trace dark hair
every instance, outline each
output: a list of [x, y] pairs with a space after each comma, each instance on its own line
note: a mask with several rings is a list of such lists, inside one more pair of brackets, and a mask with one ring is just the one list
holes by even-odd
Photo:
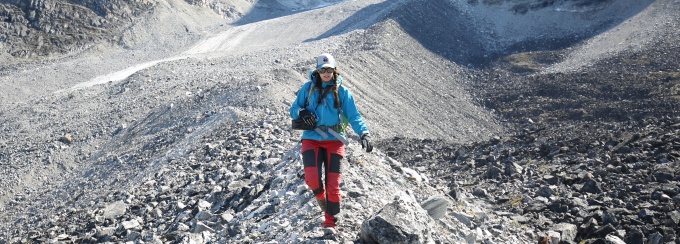
[[[333, 73], [333, 77], [331, 78], [332, 86], [331, 91], [333, 92], [334, 98], [334, 107], [339, 109], [340, 105], [340, 104], [338, 92], [338, 87], [336, 84], [337, 80], [340, 75], [339, 71], [336, 66]], [[319, 91], [323, 91], [322, 82], [323, 82], [318, 71], [319, 70], [314, 70], [313, 74], [312, 74], [316, 81], [314, 85]], [[323, 98], [320, 95], [318, 98], [317, 104], [320, 104]]]

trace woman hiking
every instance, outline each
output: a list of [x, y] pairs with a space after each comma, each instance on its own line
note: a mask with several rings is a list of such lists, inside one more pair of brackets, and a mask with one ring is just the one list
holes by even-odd
[[[302, 138], [302, 159], [304, 167], [305, 182], [314, 194], [321, 209], [324, 213], [325, 220], [322, 224], [325, 235], [336, 233], [336, 224], [341, 202], [340, 186], [341, 178], [341, 163], [345, 155], [345, 146], [344, 129], [348, 122], [360, 138], [363, 147], [367, 152], [371, 152], [373, 148], [370, 142], [369, 131], [356, 107], [352, 94], [342, 83], [342, 78], [339, 74], [335, 60], [331, 54], [325, 53], [316, 58], [316, 69], [310, 72], [310, 80], [297, 92], [297, 96], [290, 109], [290, 114], [293, 119], [299, 121], [299, 126], [294, 125], [294, 129], [303, 129]], [[322, 175], [325, 176], [322, 182]]]

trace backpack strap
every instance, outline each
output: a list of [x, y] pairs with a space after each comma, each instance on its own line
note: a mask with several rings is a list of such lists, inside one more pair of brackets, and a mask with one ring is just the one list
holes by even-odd
[[[342, 108], [342, 102], [343, 101], [338, 98], [339, 103], [337, 108], [341, 117], [341, 122], [338, 124], [340, 127], [337, 131], [341, 133], [345, 132], [348, 125], [349, 125], [349, 121], [347, 117], [345, 116], [344, 115]], [[315, 86], [313, 82], [311, 82], [309, 87], [308, 94], [307, 98], [305, 102], [305, 108], [310, 105], [310, 101], [316, 87]], [[336, 82], [336, 84], [335, 84], [338, 88], [338, 97], [340, 89], [339, 88], [341, 84]], [[324, 97], [327, 93], [323, 92], [319, 95]]]
[[[338, 124], [340, 127], [337, 131], [341, 133], [343, 133], [346, 131], [348, 124], [349, 126], [349, 121], [347, 117], [344, 114], [342, 108], [342, 100], [338, 98], [338, 106], [337, 108], [341, 117], [341, 122]], [[338, 89], [338, 97], [340, 94], [340, 88], [342, 81], [342, 79], [340, 79], [340, 83], [336, 84], [338, 86], [337, 91]]]
[[305, 109], [308, 105], [309, 107], [311, 97], [313, 93], [315, 86], [314, 88], [314, 83], [310, 83], [308, 94], [307, 98], [305, 102]]

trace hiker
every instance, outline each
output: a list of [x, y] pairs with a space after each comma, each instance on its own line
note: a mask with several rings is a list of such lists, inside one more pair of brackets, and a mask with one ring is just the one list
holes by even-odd
[[[325, 234], [335, 234], [337, 218], [340, 208], [341, 196], [340, 192], [341, 172], [341, 162], [345, 155], [345, 146], [348, 142], [343, 135], [348, 123], [360, 138], [362, 146], [367, 152], [371, 152], [373, 148], [371, 144], [369, 131], [356, 107], [352, 94], [342, 83], [342, 78], [338, 71], [335, 59], [331, 54], [325, 53], [317, 57], [316, 69], [310, 72], [310, 81], [306, 82], [297, 93], [297, 97], [290, 109], [291, 117], [299, 122], [299, 127], [293, 122], [293, 128], [304, 130], [302, 137], [302, 157], [304, 168], [305, 182], [314, 194], [321, 209], [324, 213], [325, 219], [322, 225]], [[325, 179], [322, 183], [322, 172]]]

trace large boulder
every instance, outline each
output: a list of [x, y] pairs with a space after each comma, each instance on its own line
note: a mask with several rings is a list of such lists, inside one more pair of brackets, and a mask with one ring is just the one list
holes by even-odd
[[429, 216], [427, 211], [422, 208], [410, 191], [404, 191], [396, 195], [393, 201], [385, 206], [362, 224], [360, 235], [364, 242], [369, 243], [433, 243], [431, 231], [434, 220]]

